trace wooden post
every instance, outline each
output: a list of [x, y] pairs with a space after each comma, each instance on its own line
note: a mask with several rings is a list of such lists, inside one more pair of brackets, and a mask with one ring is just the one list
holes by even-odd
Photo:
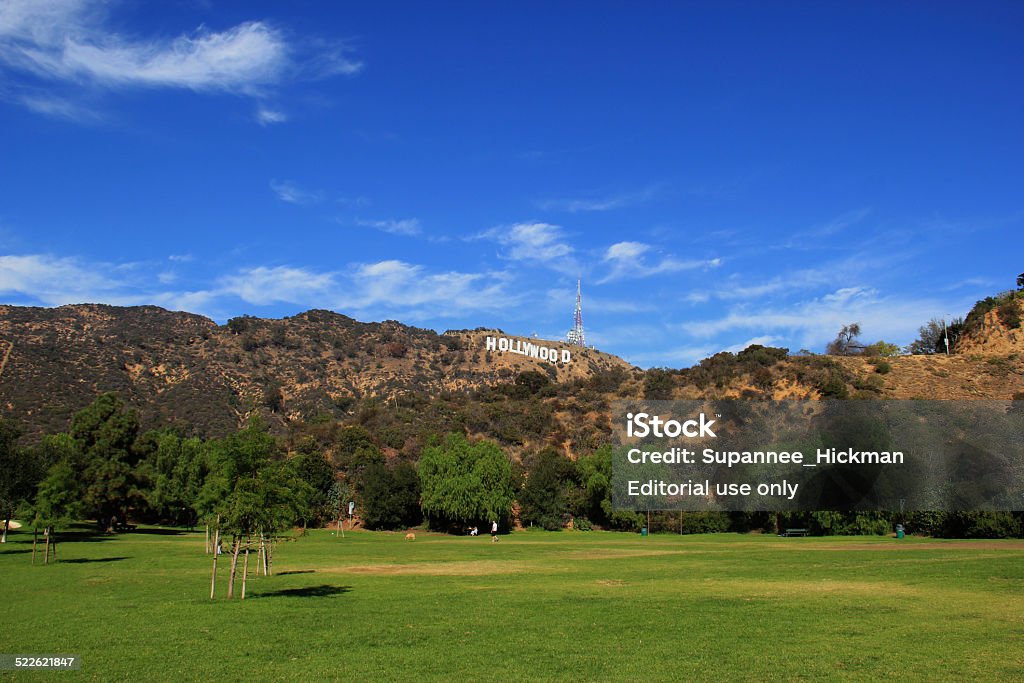
[[269, 544], [261, 531], [261, 542], [263, 553], [263, 557], [262, 559], [263, 563], [262, 567], [264, 576], [269, 576]]
[[248, 571], [249, 546], [247, 541], [245, 550], [245, 554], [243, 566], [243, 573], [241, 593], [241, 599], [244, 600], [246, 596], [247, 570]]
[[209, 524], [207, 523], [205, 527], [205, 553], [208, 554], [210, 553], [210, 541]]
[[237, 536], [233, 536], [232, 551], [232, 558], [230, 570], [228, 590], [227, 597], [230, 599], [234, 597], [234, 585], [236, 574], [238, 557], [240, 549], [240, 541]]
[[44, 529], [44, 565], [47, 565], [49, 560], [49, 526]]
[[215, 596], [215, 586], [217, 567], [218, 551], [220, 546], [219, 531], [219, 523], [215, 531], [215, 536], [213, 552], [214, 557], [213, 560], [213, 567], [211, 581], [210, 599], [213, 600]]

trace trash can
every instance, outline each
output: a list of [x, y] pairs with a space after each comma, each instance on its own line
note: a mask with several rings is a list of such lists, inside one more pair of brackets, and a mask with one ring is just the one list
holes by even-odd
[[641, 535], [645, 537], [648, 536], [648, 529], [647, 527], [643, 527], [641, 530]]
[[905, 530], [903, 524], [896, 524], [896, 539], [903, 539], [905, 536]]

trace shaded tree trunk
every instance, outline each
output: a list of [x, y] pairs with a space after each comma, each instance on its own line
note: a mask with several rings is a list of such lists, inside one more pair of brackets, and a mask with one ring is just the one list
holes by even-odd
[[0, 539], [0, 543], [7, 543], [7, 537], [9, 529], [10, 521], [9, 517], [4, 520], [4, 526], [2, 536]]
[[209, 554], [211, 550], [210, 545], [210, 531], [209, 524], [206, 524], [205, 531], [205, 554]]
[[35, 565], [36, 556], [36, 552], [38, 533], [38, 528], [36, 527], [33, 531], [33, 535], [32, 558], [32, 564]]

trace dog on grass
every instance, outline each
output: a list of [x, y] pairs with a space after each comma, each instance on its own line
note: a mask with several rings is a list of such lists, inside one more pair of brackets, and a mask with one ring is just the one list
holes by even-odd
[[416, 537], [415, 533], [411, 532], [410, 532], [405, 535], [405, 540], [409, 540], [413, 541], [417, 538]]

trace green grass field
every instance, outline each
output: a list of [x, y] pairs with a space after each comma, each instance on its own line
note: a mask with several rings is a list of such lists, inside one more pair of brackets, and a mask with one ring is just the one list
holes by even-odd
[[[202, 534], [137, 533], [66, 542], [59, 547], [60, 561], [49, 566], [30, 566], [31, 534], [16, 532], [0, 550], [0, 613], [6, 654], [80, 654], [83, 668], [71, 677], [101, 680], [688, 680], [872, 680], [888, 677], [921, 680], [1020, 680], [1024, 675], [1024, 542], [872, 538], [784, 538], [730, 535], [649, 537], [599, 532], [519, 532], [492, 544], [489, 539], [420, 534], [414, 542], [400, 534], [351, 532], [342, 540], [323, 530], [277, 547], [274, 576], [250, 578], [246, 601], [224, 599], [228, 562], [222, 559], [217, 601], [209, 601], [210, 557], [203, 554]], [[69, 672], [5, 672], [0, 677], [58, 678]]]

